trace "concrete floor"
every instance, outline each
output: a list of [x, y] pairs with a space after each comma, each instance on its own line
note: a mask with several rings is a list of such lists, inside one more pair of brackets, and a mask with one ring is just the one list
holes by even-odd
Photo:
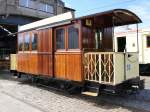
[[10, 96], [4, 92], [0, 92], [0, 112], [44, 112], [36, 108], [31, 106], [32, 105], [27, 104], [24, 102], [14, 98], [15, 97]]
[[50, 90], [45, 88], [36, 86], [36, 85], [31, 83], [26, 79], [25, 78], [21, 79], [16, 79], [7, 71], [3, 72], [0, 72], [0, 112], [150, 112], [150, 77], [141, 77], [145, 79], [146, 79], [146, 86], [145, 90], [141, 91], [140, 93], [124, 97], [107, 95], [96, 97], [92, 97], [80, 95], [69, 95], [63, 92], [58, 91], [54, 90]]

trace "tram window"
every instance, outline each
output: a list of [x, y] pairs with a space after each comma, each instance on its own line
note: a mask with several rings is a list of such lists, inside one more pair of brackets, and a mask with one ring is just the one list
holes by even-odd
[[77, 28], [74, 27], [76, 26], [70, 26], [68, 29], [68, 48], [71, 49], [78, 49], [79, 47], [79, 29]]
[[37, 50], [37, 40], [38, 36], [37, 33], [33, 33], [35, 34], [32, 34], [32, 50]]
[[150, 36], [147, 36], [147, 47], [150, 47]]
[[126, 48], [126, 36], [122, 36], [124, 37], [117, 37], [117, 44], [118, 52], [124, 52]]
[[96, 49], [100, 49], [102, 46], [102, 31], [101, 30], [97, 30], [95, 33], [95, 47]]
[[65, 49], [65, 31], [62, 27], [61, 29], [57, 29], [56, 32], [56, 49]]
[[19, 34], [18, 37], [18, 49], [19, 51], [23, 51], [23, 39], [22, 34]]
[[30, 34], [28, 33], [26, 33], [25, 36], [24, 49], [25, 51], [29, 51], [30, 39]]

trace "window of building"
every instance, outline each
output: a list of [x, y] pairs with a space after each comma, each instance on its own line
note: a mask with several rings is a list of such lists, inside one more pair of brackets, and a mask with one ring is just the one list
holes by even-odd
[[63, 3], [61, 0], [58, 0], [57, 5], [61, 7], [65, 6], [64, 5], [64, 1]]
[[34, 9], [46, 12], [53, 14], [54, 12], [54, 6], [46, 3], [41, 2], [37, 4], [39, 5], [37, 7], [35, 1], [36, 0], [19, 0], [19, 5], [24, 7], [28, 7]]
[[28, 0], [19, 0], [19, 5], [21, 6], [28, 7]]
[[28, 0], [28, 7], [31, 8], [36, 9], [36, 5], [35, 0]]
[[56, 49], [65, 49], [65, 32], [64, 28], [60, 28], [62, 29], [57, 29], [56, 32]]
[[46, 10], [47, 11], [45, 12], [54, 13], [54, 7], [52, 5], [48, 5], [47, 3], [46, 7], [47, 5]]
[[23, 51], [23, 39], [22, 34], [19, 34], [18, 37], [18, 49], [19, 51]]
[[147, 47], [150, 47], [150, 36], [147, 36]]
[[39, 10], [44, 11], [46, 11], [46, 4], [44, 3], [39, 3]]
[[54, 13], [54, 7], [51, 5], [44, 3], [39, 3], [39, 10], [46, 12], [53, 13]]
[[79, 47], [79, 29], [74, 26], [70, 26], [68, 29], [68, 48], [71, 49], [78, 49]]
[[29, 50], [30, 46], [29, 48], [30, 44], [30, 35], [31, 34], [27, 33], [25, 35], [24, 48], [25, 51], [29, 51]]
[[37, 33], [33, 33], [35, 34], [32, 34], [32, 50], [37, 50], [37, 41], [38, 37]]

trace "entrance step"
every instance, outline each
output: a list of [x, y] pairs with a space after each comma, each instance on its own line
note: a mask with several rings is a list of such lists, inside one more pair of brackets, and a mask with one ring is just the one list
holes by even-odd
[[86, 91], [87, 92], [82, 92], [83, 95], [91, 96], [95, 97], [98, 96], [98, 93]]
[[84, 86], [84, 90], [83, 88], [82, 92], [83, 95], [94, 96], [98, 96], [99, 94], [99, 84], [95, 83], [87, 82]]

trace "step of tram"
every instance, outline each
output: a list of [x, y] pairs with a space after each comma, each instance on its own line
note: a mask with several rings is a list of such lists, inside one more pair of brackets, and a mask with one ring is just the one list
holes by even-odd
[[87, 92], [82, 92], [83, 95], [94, 96], [94, 97], [98, 96], [99, 93], [92, 92], [86, 91]]
[[99, 94], [99, 85], [98, 84], [90, 83], [86, 83], [82, 92], [82, 94], [90, 96], [98, 96]]

